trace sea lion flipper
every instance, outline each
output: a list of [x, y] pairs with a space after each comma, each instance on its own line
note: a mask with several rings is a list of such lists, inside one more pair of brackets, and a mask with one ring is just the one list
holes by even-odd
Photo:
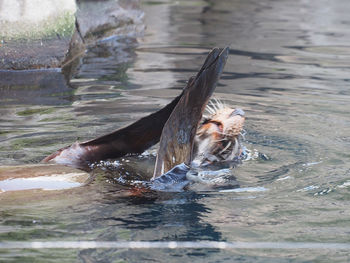
[[44, 162], [50, 162], [62, 164], [82, 169], [88, 169], [88, 165], [92, 163], [110, 158], [117, 158], [129, 154], [141, 153], [159, 141], [161, 134], [161, 132], [168, 118], [182, 96], [184, 92], [183, 92], [166, 106], [156, 112], [149, 115], [125, 127], [110, 133], [86, 142], [80, 143], [77, 142], [69, 146], [63, 148], [53, 153], [41, 161]]
[[190, 80], [182, 96], [171, 114], [164, 127], [162, 133], [153, 176], [153, 179], [165, 173], [175, 166], [182, 163], [189, 164], [192, 159], [192, 152], [194, 139], [197, 129], [199, 123], [206, 105], [215, 88], [226, 62], [228, 55], [228, 47], [223, 49], [215, 48], [210, 52], [201, 68], [195, 78]]

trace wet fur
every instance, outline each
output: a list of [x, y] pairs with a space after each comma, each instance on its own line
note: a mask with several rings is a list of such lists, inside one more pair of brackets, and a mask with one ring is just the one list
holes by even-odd
[[241, 140], [241, 135], [243, 128], [245, 117], [238, 114], [233, 114], [236, 110], [226, 105], [217, 99], [212, 99], [206, 107], [207, 115], [204, 115], [202, 121], [199, 126], [195, 137], [194, 154], [194, 163], [198, 165], [204, 165], [222, 161], [231, 161], [240, 156], [242, 151]]

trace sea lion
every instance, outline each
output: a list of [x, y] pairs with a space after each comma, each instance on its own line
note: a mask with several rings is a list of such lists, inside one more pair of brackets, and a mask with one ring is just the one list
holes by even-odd
[[[82, 143], [77, 142], [54, 153], [45, 158], [42, 162], [50, 162], [62, 164], [88, 170], [89, 164], [102, 160], [121, 157], [127, 154], [138, 154], [160, 141], [153, 177], [153, 180], [168, 173], [172, 174], [177, 171], [186, 171], [192, 163], [204, 164], [224, 160], [231, 160], [240, 153], [239, 137], [244, 121], [244, 112], [239, 109], [234, 110], [221, 104], [214, 106], [206, 106], [215, 88], [228, 57], [228, 48], [220, 49], [215, 47], [210, 53], [196, 76], [191, 78], [181, 94], [162, 109], [124, 128], [98, 138]], [[205, 117], [202, 121], [202, 117], [205, 107], [211, 115]]]
[[214, 48], [208, 56], [201, 69], [196, 76], [190, 80], [183, 94], [178, 103], [169, 117], [163, 129], [160, 141], [153, 177], [153, 179], [167, 172], [177, 165], [183, 163], [190, 165], [193, 159], [193, 154], [194, 140], [200, 120], [208, 102], [215, 89], [228, 57], [228, 48], [222, 49]]

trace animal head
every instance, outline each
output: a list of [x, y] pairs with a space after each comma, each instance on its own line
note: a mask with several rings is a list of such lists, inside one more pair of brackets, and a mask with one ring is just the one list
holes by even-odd
[[241, 154], [241, 149], [240, 138], [242, 134], [245, 118], [245, 114], [243, 110], [238, 108], [234, 109], [217, 100], [214, 101], [216, 102], [210, 101], [206, 108], [208, 115], [204, 116], [197, 130], [194, 149], [194, 162], [201, 165], [222, 161], [230, 161]]

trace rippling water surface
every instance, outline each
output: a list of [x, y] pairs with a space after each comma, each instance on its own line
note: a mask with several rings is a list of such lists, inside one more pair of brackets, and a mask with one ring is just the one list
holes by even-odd
[[[0, 194], [0, 241], [23, 241], [27, 245], [9, 248], [0, 247], [0, 262], [233, 262], [346, 262], [350, 260], [349, 247], [343, 246], [350, 243], [350, 120], [349, 116], [350, 88], [350, 30], [350, 1], [285, 1], [209, 1], [143, 1], [147, 27], [145, 36], [137, 43], [127, 39], [110, 39], [108, 43], [89, 50], [78, 76], [67, 86], [59, 71], [0, 72], [0, 165], [36, 163], [48, 154], [77, 140], [86, 140], [123, 126], [162, 107], [181, 91], [187, 79], [197, 71], [211, 47], [230, 45], [230, 55], [215, 96], [230, 105], [244, 109], [246, 113], [246, 145], [251, 157], [234, 170], [240, 188], [208, 191], [197, 190], [175, 193], [162, 193], [140, 196], [100, 175], [88, 186], [62, 191], [26, 191]], [[66, 241], [206, 241], [245, 242], [251, 246], [222, 249], [218, 246], [154, 248], [133, 249], [103, 246], [80, 246], [68, 249], [63, 247]], [[60, 248], [50, 249], [41, 248], [29, 249], [33, 241], [53, 241]], [[147, 162], [135, 163], [143, 173], [151, 173], [153, 157], [148, 157]], [[264, 248], [258, 244], [273, 244]]]

